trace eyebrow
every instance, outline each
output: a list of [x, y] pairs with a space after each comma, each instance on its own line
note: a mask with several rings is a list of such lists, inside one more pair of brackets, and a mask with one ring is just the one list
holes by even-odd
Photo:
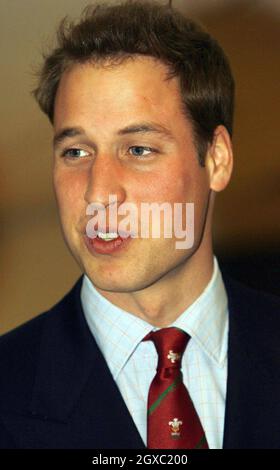
[[174, 140], [174, 137], [170, 130], [163, 126], [159, 124], [150, 122], [142, 122], [144, 123], [134, 124], [130, 125], [118, 131], [118, 135], [123, 135], [137, 133], [156, 133]]
[[[127, 126], [121, 129], [117, 133], [117, 135], [140, 134], [155, 133], [161, 135], [170, 139], [170, 140], [174, 140], [174, 137], [170, 130], [163, 126], [159, 124], [150, 122], [141, 122], [143, 123], [138, 123]], [[57, 146], [65, 140], [65, 139], [78, 136], [85, 136], [86, 134], [83, 128], [79, 127], [68, 127], [63, 129], [56, 134], [53, 139], [53, 147]]]
[[57, 133], [55, 135], [53, 139], [53, 146], [55, 147], [59, 145], [61, 143], [67, 138], [69, 138], [77, 136], [85, 135], [83, 128], [79, 127], [69, 127], [63, 129]]

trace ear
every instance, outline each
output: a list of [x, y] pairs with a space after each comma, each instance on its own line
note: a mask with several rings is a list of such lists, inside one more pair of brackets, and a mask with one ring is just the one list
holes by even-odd
[[225, 126], [219, 125], [214, 132], [213, 140], [207, 152], [205, 165], [209, 175], [209, 185], [211, 190], [218, 192], [223, 190], [228, 184], [231, 177], [233, 166], [233, 155], [231, 138]]

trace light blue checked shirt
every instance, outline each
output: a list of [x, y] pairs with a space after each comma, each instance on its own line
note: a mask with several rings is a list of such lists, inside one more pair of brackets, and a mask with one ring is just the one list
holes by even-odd
[[[200, 296], [176, 320], [171, 326], [175, 326], [187, 332], [191, 337], [182, 358], [182, 369], [184, 382], [188, 390], [205, 432], [210, 449], [221, 449], [223, 440], [227, 371], [228, 306], [226, 292], [217, 260], [214, 256], [214, 268], [212, 278]], [[86, 320], [93, 335], [105, 359], [145, 445], [147, 428], [147, 402], [149, 388], [156, 371], [158, 357], [154, 344], [150, 341], [141, 342], [146, 334], [157, 328], [132, 314], [123, 310], [110, 302], [97, 291], [88, 277], [84, 275], [81, 293], [81, 300]]]

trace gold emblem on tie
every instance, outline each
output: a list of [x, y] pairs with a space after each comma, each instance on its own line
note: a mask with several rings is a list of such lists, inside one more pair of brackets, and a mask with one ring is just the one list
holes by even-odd
[[173, 420], [168, 423], [171, 428], [171, 437], [175, 439], [179, 438], [180, 436], [180, 426], [184, 423], [180, 420], [177, 419], [179, 418], [173, 418]]
[[171, 362], [174, 363], [180, 359], [181, 355], [181, 354], [174, 352], [172, 351], [174, 350], [170, 350], [168, 355], [167, 356], [168, 360], [169, 358]]

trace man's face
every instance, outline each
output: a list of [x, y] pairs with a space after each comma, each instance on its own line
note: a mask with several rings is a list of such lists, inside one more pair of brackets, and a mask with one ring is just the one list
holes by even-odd
[[[64, 236], [70, 250], [82, 269], [99, 289], [115, 292], [134, 292], [154, 284], [165, 276], [173, 276], [179, 266], [184, 266], [199, 247], [205, 216], [209, 191], [209, 179], [207, 170], [199, 165], [191, 125], [183, 113], [178, 78], [166, 79], [167, 68], [152, 57], [136, 57], [108, 68], [92, 64], [76, 65], [63, 74], [55, 100], [54, 131], [59, 136], [54, 149], [54, 185]], [[86, 215], [86, 209], [89, 203], [99, 203], [104, 205], [108, 216], [109, 195], [117, 196], [118, 206], [124, 203], [131, 203], [140, 210], [141, 203], [194, 203], [195, 237], [194, 246], [189, 249], [176, 249], [175, 238], [165, 238], [163, 234], [160, 238], [131, 238], [119, 249], [106, 253], [93, 249], [86, 235], [87, 224], [92, 216]], [[125, 217], [119, 215], [118, 222]]]

